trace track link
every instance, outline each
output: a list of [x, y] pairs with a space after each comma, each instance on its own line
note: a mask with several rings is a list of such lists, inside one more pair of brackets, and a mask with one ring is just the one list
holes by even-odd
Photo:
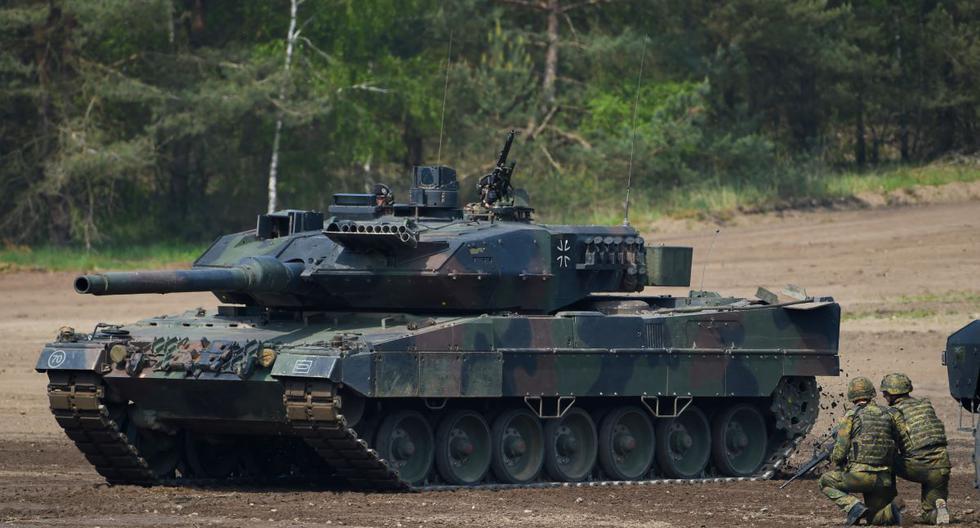
[[47, 390], [51, 410], [57, 422], [97, 471], [109, 484], [131, 484], [147, 486], [157, 485], [160, 481], [122, 431], [118, 423], [112, 419], [104, 402], [104, 387], [99, 377], [91, 372], [49, 372], [49, 384]]

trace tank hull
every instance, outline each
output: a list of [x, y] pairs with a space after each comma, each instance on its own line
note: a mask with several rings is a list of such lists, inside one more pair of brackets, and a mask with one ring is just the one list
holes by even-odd
[[[67, 336], [45, 347], [36, 368], [50, 376], [49, 398], [60, 424], [110, 482], [148, 484], [176, 479], [302, 476], [339, 486], [386, 490], [431, 486], [542, 485], [559, 482], [644, 481], [659, 478], [766, 478], [778, 468], [816, 419], [818, 395], [814, 377], [838, 375], [839, 306], [832, 302], [664, 307], [664, 298], [648, 299], [646, 308], [621, 313], [586, 310], [543, 315], [424, 316], [419, 314], [304, 312], [249, 314], [201, 311], [147, 320], [101, 333]], [[255, 445], [279, 447], [259, 458], [276, 460], [275, 469], [255, 470]], [[125, 452], [124, 472], [113, 466], [107, 452]], [[85, 422], [96, 432], [78, 433]], [[514, 469], [530, 459], [531, 469]]]

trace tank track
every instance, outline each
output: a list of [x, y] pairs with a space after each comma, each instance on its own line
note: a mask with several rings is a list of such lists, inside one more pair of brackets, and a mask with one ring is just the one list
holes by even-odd
[[[334, 387], [327, 383], [291, 381], [285, 384], [284, 401], [288, 426], [291, 432], [305, 441], [331, 469], [335, 476], [345, 479], [352, 489], [380, 491], [451, 491], [464, 489], [491, 490], [696, 484], [756, 481], [771, 479], [801, 444], [805, 435], [786, 440], [773, 452], [755, 475], [748, 477], [711, 477], [688, 479], [657, 479], [630, 481], [540, 482], [521, 484], [491, 483], [467, 486], [437, 484], [413, 486], [399, 478], [398, 473], [348, 425], [346, 419], [340, 414]], [[198, 478], [163, 479], [154, 474], [149, 465], [109, 413], [104, 401], [104, 388], [98, 375], [82, 372], [51, 373], [48, 394], [51, 409], [58, 423], [107, 483], [149, 486], [163, 484], [181, 485], [198, 482]], [[202, 479], [201, 484], [216, 483]]]
[[51, 410], [57, 422], [97, 471], [109, 484], [132, 484], [146, 486], [158, 484], [159, 480], [150, 468], [148, 463], [131, 443], [116, 421], [111, 418], [107, 407], [104, 403], [104, 386], [96, 374], [84, 372], [50, 372], [47, 390]]

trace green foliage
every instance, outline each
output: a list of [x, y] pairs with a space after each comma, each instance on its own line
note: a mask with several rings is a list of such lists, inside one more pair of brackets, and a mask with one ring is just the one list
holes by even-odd
[[70, 271], [75, 272], [137, 269], [150, 269], [180, 267], [188, 267], [204, 250], [206, 246], [175, 244], [148, 244], [150, 245], [110, 247], [87, 251], [83, 248], [41, 246], [32, 248], [12, 246], [0, 250], [0, 272], [7, 270]]
[[[837, 3], [824, 0], [672, 0], [583, 3], [563, 0], [549, 27], [549, 11], [496, 0], [373, 0], [306, 0], [299, 5], [299, 36], [289, 72], [284, 70], [289, 1], [108, 0], [96, 2], [12, 0], [0, 7], [0, 239], [18, 243], [95, 248], [158, 240], [196, 242], [250, 225], [264, 206], [276, 119], [283, 119], [279, 195], [283, 207], [327, 209], [332, 192], [363, 190], [382, 180], [403, 196], [411, 164], [443, 162], [458, 167], [465, 198], [473, 198], [474, 181], [489, 167], [505, 131], [514, 127], [524, 132], [514, 150], [517, 184], [527, 187], [543, 221], [620, 222], [626, 179], [631, 172], [637, 219], [665, 213], [701, 216], [789, 203], [803, 196], [831, 199], [868, 191], [883, 192], [905, 185], [977, 178], [973, 168], [927, 162], [976, 153], [980, 136], [980, 5], [966, 0]], [[544, 87], [553, 78], [553, 97]]]

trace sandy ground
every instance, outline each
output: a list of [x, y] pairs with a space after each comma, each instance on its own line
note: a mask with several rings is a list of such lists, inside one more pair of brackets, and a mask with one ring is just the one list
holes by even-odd
[[[63, 324], [87, 331], [100, 321], [118, 322], [217, 303], [209, 294], [99, 298], [74, 295], [69, 274], [19, 273], [0, 275], [0, 333], [6, 346], [0, 348], [0, 526], [37, 526], [465, 526], [662, 527], [673, 526], [836, 526], [843, 519], [809, 479], [777, 491], [778, 482], [617, 488], [510, 491], [472, 491], [393, 495], [325, 492], [305, 489], [108, 487], [61, 434], [46, 408], [45, 378], [32, 370], [40, 346]], [[888, 370], [903, 369], [913, 377], [917, 395], [932, 398], [950, 436], [954, 468], [950, 502], [956, 524], [980, 526], [980, 490], [972, 489], [969, 434], [957, 431], [958, 410], [950, 398], [940, 356], [947, 335], [980, 314], [980, 202], [849, 211], [817, 211], [743, 217], [714, 235], [715, 226], [674, 224], [648, 230], [646, 240], [696, 247], [694, 284], [727, 293], [751, 296], [759, 285], [777, 288], [790, 282], [806, 287], [810, 294], [834, 296], [845, 307], [841, 353], [845, 376], [820, 380], [829, 394], [841, 393], [848, 377], [865, 374], [877, 382]], [[918, 492], [905, 484], [899, 488], [913, 510]], [[823, 412], [818, 432], [841, 412]]]

